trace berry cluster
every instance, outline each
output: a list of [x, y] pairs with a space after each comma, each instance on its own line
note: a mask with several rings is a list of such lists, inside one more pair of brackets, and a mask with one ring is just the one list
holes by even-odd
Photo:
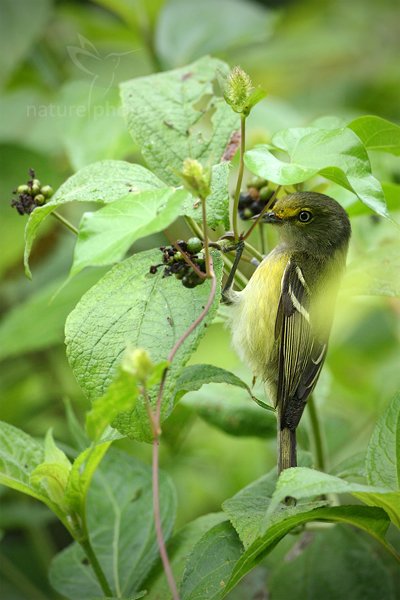
[[37, 207], [45, 204], [48, 199], [53, 195], [53, 189], [48, 185], [42, 186], [40, 181], [35, 176], [35, 172], [33, 169], [29, 169], [29, 174], [30, 178], [27, 183], [19, 186], [13, 193], [16, 197], [11, 200], [11, 206], [15, 208], [20, 215], [29, 214]]
[[269, 188], [267, 181], [260, 179], [254, 179], [247, 185], [247, 192], [243, 192], [240, 194], [238, 207], [239, 211], [239, 215], [242, 220], [248, 220], [259, 214], [263, 209], [274, 193], [274, 190]]
[[190, 260], [202, 273], [206, 273], [205, 260], [202, 250], [204, 246], [199, 238], [194, 237], [186, 241], [178, 241], [177, 244], [181, 250], [180, 252], [175, 246], [160, 247], [163, 262], [159, 264], [150, 266], [150, 273], [155, 274], [160, 267], [164, 267], [163, 277], [167, 277], [173, 275], [179, 280], [181, 280], [184, 287], [193, 288], [203, 283], [205, 279], [202, 277], [184, 260], [182, 251]]

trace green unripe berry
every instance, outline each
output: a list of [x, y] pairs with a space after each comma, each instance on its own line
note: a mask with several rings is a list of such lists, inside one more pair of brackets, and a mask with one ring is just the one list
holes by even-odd
[[249, 208], [245, 208], [243, 211], [242, 215], [242, 219], [246, 220], [251, 218], [252, 216], [253, 218], [253, 211]]
[[201, 251], [203, 246], [202, 243], [200, 239], [196, 237], [193, 237], [188, 240], [187, 245], [188, 251], [192, 254], [196, 254]]
[[267, 187], [269, 186], [265, 186], [260, 189], [260, 198], [262, 201], [266, 201], [270, 199], [273, 193], [273, 190], [271, 190]]
[[183, 258], [182, 253], [178, 251], [174, 254], [173, 259], [173, 261], [176, 262], [181, 261]]
[[32, 195], [36, 196], [36, 195], [40, 193], [41, 189], [41, 183], [38, 179], [34, 179], [32, 180], [32, 184], [30, 187]]
[[45, 198], [49, 198], [54, 194], [53, 189], [50, 185], [46, 185], [42, 187], [40, 191], [45, 197]]
[[27, 184], [23, 184], [23, 185], [18, 186], [17, 191], [18, 194], [30, 194], [31, 191], [29, 186]]
[[37, 194], [34, 198], [34, 203], [35, 201], [36, 205], [41, 206], [45, 204], [46, 199], [44, 195], [42, 194]]

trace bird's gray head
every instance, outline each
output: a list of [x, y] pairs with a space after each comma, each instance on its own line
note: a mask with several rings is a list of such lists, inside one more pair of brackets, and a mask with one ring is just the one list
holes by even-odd
[[291, 250], [317, 255], [327, 255], [341, 248], [346, 249], [350, 238], [351, 230], [349, 219], [347, 213], [337, 201], [323, 194], [312, 192], [298, 192], [277, 200], [272, 209], [263, 215], [262, 221], [279, 226], [280, 235], [283, 242], [289, 246]]

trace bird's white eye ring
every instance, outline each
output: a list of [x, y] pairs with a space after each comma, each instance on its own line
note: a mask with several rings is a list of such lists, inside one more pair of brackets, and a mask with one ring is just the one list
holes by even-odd
[[299, 212], [298, 216], [298, 220], [303, 223], [309, 222], [312, 218], [312, 213], [306, 210], [303, 210]]

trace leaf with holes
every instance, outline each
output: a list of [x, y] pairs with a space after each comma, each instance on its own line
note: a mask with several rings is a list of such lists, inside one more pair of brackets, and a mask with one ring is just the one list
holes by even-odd
[[219, 162], [234, 130], [238, 128], [237, 117], [221, 97], [215, 96], [213, 85], [219, 76], [226, 76], [229, 72], [229, 67], [222, 61], [209, 57], [204, 57], [182, 68], [135, 79], [121, 84], [121, 94], [130, 133], [140, 147], [147, 165], [166, 183], [175, 185], [180, 183], [179, 173], [186, 158], [196, 159], [207, 167]]

